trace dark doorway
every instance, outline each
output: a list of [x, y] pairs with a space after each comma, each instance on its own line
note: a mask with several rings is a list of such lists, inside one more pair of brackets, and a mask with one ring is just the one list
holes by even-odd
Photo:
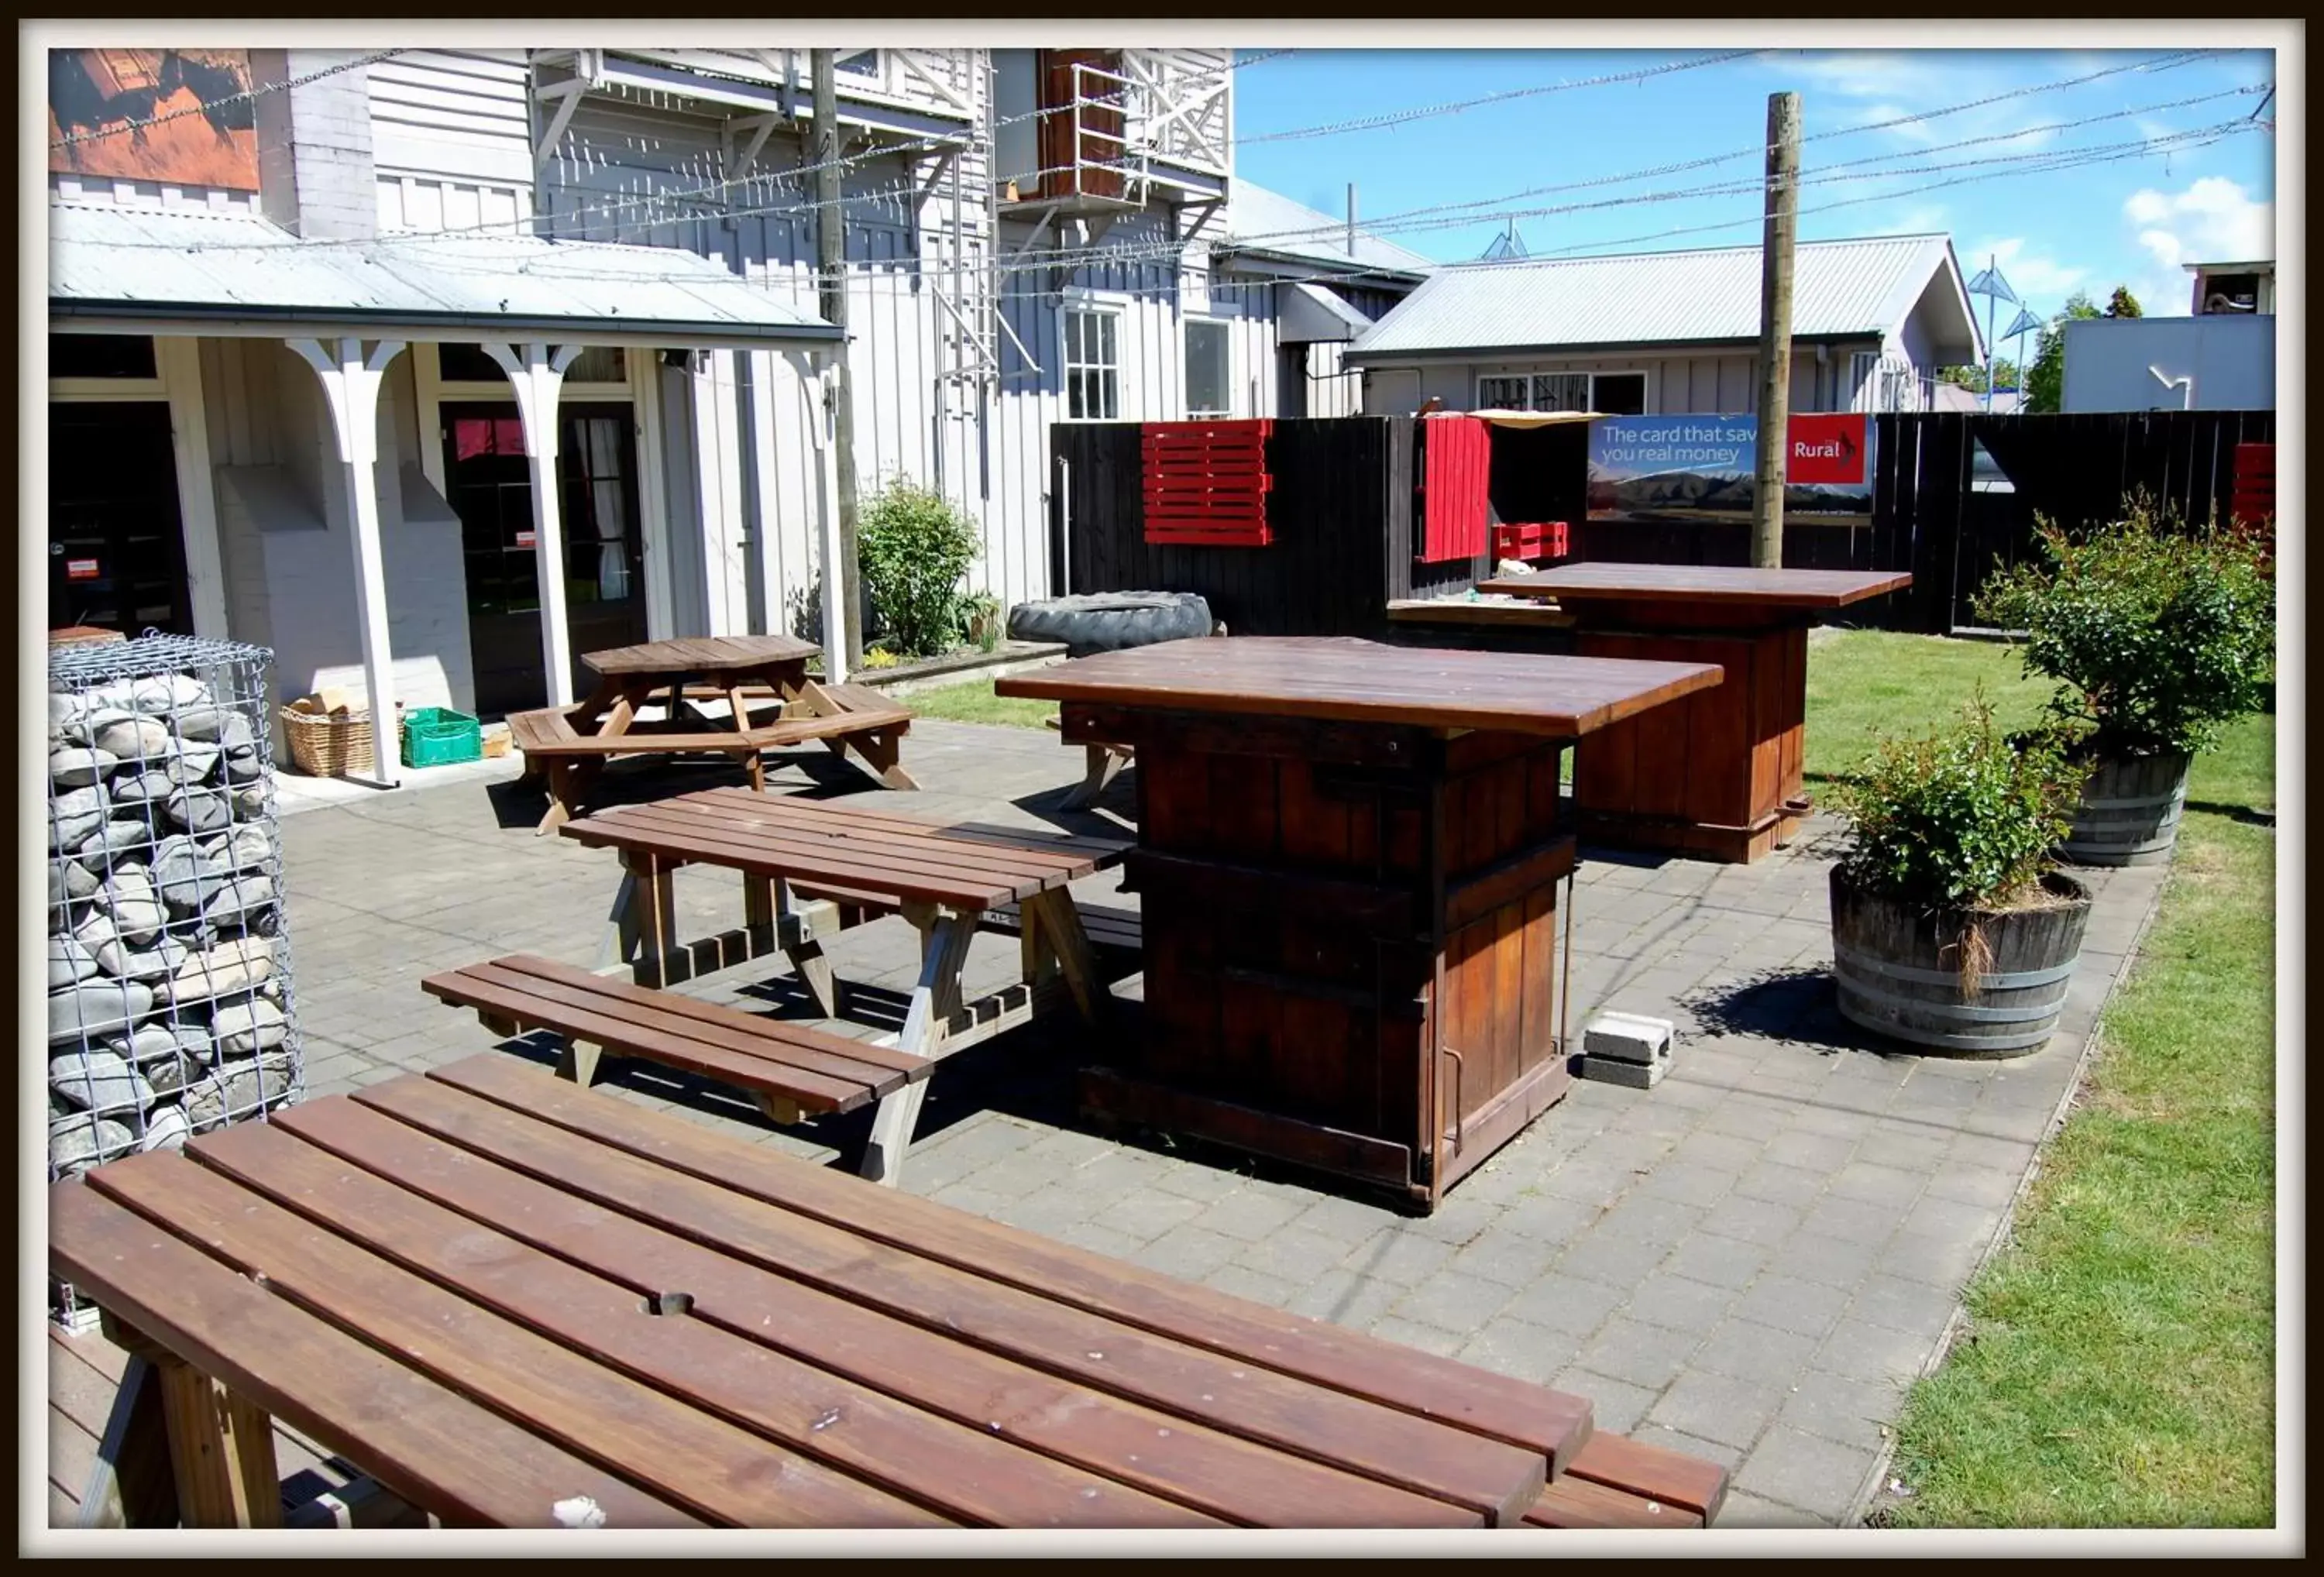
[[[546, 705], [530, 470], [518, 408], [512, 402], [447, 403], [441, 407], [448, 498], [462, 524], [476, 706], [481, 715], [494, 716]], [[632, 410], [626, 403], [575, 403], [560, 407], [558, 479], [574, 692], [586, 695], [595, 682], [578, 660], [586, 652], [641, 641], [647, 635]]]
[[170, 407], [166, 401], [54, 402], [50, 405], [49, 628], [87, 625], [137, 634], [146, 630], [191, 635], [192, 630]]

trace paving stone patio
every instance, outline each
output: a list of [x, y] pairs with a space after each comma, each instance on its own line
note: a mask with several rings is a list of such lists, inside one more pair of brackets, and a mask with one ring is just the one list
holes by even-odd
[[[1602, 1426], [1719, 1460], [1734, 1471], [1723, 1526], [1834, 1526], [1859, 1518], [1876, 1485], [1903, 1391], [1938, 1354], [1965, 1282], [1990, 1247], [2071, 1084], [2098, 1008], [2122, 973], [2161, 887], [2162, 870], [2088, 873], [2098, 899], [2060, 1035], [2032, 1058], [1984, 1064], [1886, 1053], [1841, 1022], [1831, 1001], [1826, 882], [1837, 827], [1819, 817], [1794, 847], [1748, 869], [1585, 850], [1575, 903], [1572, 1028], [1609, 1007], [1672, 1018], [1680, 1027], [1674, 1072], [1651, 1093], [1587, 1082], [1453, 1191], [1435, 1216], [1415, 1220], [1350, 1188], [1222, 1151], [1098, 1139], [1074, 1114], [1073, 1073], [1087, 1046], [1076, 1026], [1037, 1026], [952, 1058], [935, 1078], [902, 1185], [965, 1210], [1246, 1296], [1589, 1396]], [[290, 926], [310, 1096], [338, 1093], [491, 1048], [493, 1036], [418, 991], [425, 973], [518, 950], [596, 966], [617, 872], [610, 855], [531, 832], [541, 801], [516, 788], [511, 761], [442, 787], [321, 804], [284, 820]], [[1083, 761], [1048, 733], [920, 721], [905, 753], [925, 792], [891, 795], [825, 752], [793, 752], [769, 779], [776, 791], [859, 794], [908, 814], [1117, 833], [1132, 799], [1126, 777], [1092, 814], [1053, 808]], [[775, 1130], [733, 1093], [658, 1070], [610, 1063], [605, 1087], [813, 1159], [855, 1164], [870, 1114]], [[892, 919], [845, 934], [828, 948], [841, 976], [866, 983], [855, 1009], [893, 1028], [917, 968], [914, 932]], [[777, 958], [687, 986], [715, 999], [801, 1012], [806, 999]], [[706, 935], [739, 922], [733, 879], [686, 871], [676, 883], [684, 935]], [[630, 778], [618, 792], [642, 798], [740, 779], [724, 768]], [[1013, 940], [979, 936], [968, 985], [1000, 984], [1018, 964]], [[1076, 896], [1121, 905], [1107, 875]]]

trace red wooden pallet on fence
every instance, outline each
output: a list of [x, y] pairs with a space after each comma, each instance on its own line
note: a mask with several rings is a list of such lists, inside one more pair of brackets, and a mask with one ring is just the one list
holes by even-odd
[[1465, 416], [1442, 416], [1425, 419], [1422, 494], [1424, 533], [1420, 561], [1433, 563], [1480, 555], [1488, 544], [1490, 435], [1483, 420]]
[[1269, 420], [1146, 423], [1141, 430], [1141, 489], [1145, 521], [1144, 540], [1148, 544], [1213, 547], [1265, 547], [1273, 541], [1267, 508], [1271, 484], [1265, 449], [1274, 424]]

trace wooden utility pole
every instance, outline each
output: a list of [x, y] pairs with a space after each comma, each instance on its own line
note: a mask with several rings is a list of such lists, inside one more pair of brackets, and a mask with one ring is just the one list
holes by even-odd
[[[844, 331], [849, 318], [844, 273], [845, 234], [843, 199], [842, 141], [837, 116], [834, 50], [811, 50], [812, 92], [815, 125], [811, 162], [816, 167], [816, 235], [820, 309], [825, 320]], [[852, 388], [844, 338], [835, 349], [833, 438], [835, 452], [841, 592], [846, 668], [853, 674], [862, 663], [862, 598], [859, 567], [857, 478], [853, 461]]]
[[1751, 562], [1754, 567], [1781, 568], [1785, 484], [1800, 131], [1800, 97], [1795, 92], [1778, 92], [1769, 96], [1760, 344], [1761, 388], [1758, 398]]

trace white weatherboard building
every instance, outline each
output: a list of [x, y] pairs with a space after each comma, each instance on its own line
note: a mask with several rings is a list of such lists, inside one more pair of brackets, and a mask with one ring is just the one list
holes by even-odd
[[[1345, 360], [1363, 373], [1367, 410], [1411, 410], [1434, 397], [1447, 409], [1588, 410], [1605, 414], [1751, 414], [1757, 404], [1762, 253], [1755, 246], [1572, 259], [1473, 263], [1443, 267], [1348, 347]], [[1931, 408], [1937, 369], [1982, 361], [1982, 337], [1949, 238], [1932, 234], [1799, 244], [1795, 250], [1791, 410], [1800, 412], [1919, 410]]]
[[[853, 389], [855, 466], [864, 497], [895, 475], [937, 488], [979, 521], [984, 548], [973, 583], [1010, 603], [1049, 593], [1048, 426], [1055, 421], [1341, 414], [1358, 408], [1340, 351], [1425, 275], [1427, 260], [1234, 180], [1229, 51], [843, 50], [837, 63], [848, 309], [844, 342], [818, 314], [813, 106], [807, 50], [406, 51], [347, 69], [351, 51], [252, 51], [251, 81], [300, 85], [256, 96], [257, 189], [51, 174], [51, 620], [228, 635], [273, 647], [281, 695], [354, 683], [389, 702], [495, 714], [569, 697], [584, 650], [659, 637], [828, 628], [822, 573], [836, 531], [827, 393], [842, 355]], [[386, 729], [377, 772], [393, 776]]]

